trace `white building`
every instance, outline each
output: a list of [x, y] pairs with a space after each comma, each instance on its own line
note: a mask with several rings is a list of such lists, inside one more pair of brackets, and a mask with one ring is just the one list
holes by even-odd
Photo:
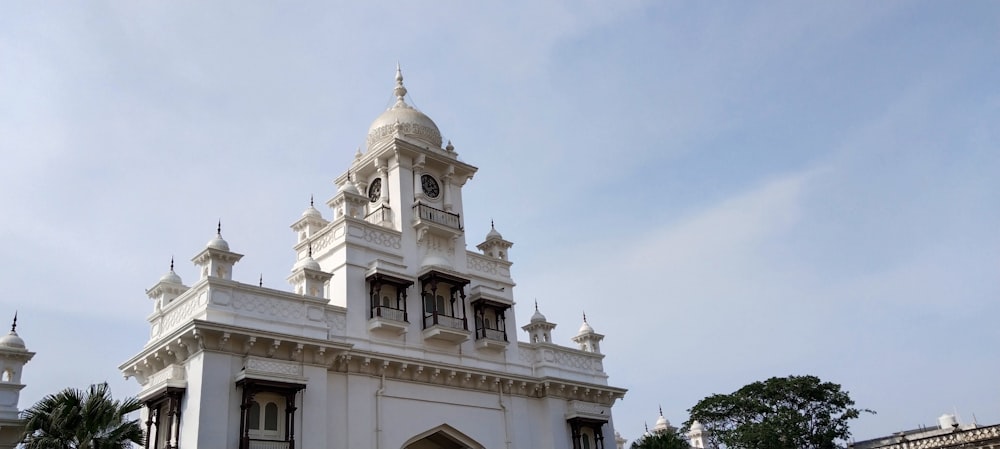
[[512, 244], [493, 228], [475, 251], [468, 251], [463, 224], [463, 187], [478, 169], [459, 160], [451, 143], [444, 144], [435, 122], [406, 103], [402, 76], [397, 69], [394, 105], [375, 119], [368, 132], [367, 151], [357, 153], [353, 163], [336, 177], [337, 192], [328, 200], [329, 219], [311, 205], [293, 222], [295, 259], [289, 277], [290, 292], [232, 280], [241, 256], [218, 234], [192, 259], [201, 277], [188, 286], [171, 270], [146, 293], [154, 301], [149, 342], [119, 368], [141, 384], [140, 398], [148, 406], [142, 418], [150, 436], [148, 448], [346, 448], [399, 449], [468, 448], [513, 449], [614, 447], [611, 407], [626, 391], [608, 384], [599, 345], [603, 338], [584, 321], [571, 349], [551, 342], [554, 326], [537, 310], [525, 327], [530, 342], [518, 342], [509, 254]]
[[35, 354], [27, 350], [25, 343], [16, 332], [17, 318], [16, 313], [10, 331], [7, 335], [0, 337], [0, 449], [13, 448], [19, 444], [25, 427], [25, 421], [21, 419], [18, 407], [20, 391], [26, 386], [22, 383], [22, 371], [24, 366]]

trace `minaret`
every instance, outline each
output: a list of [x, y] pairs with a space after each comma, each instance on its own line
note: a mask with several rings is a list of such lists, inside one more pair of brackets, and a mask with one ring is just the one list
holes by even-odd
[[604, 339], [604, 335], [596, 333], [592, 327], [588, 324], [585, 312], [583, 315], [583, 323], [580, 328], [578, 334], [571, 339], [578, 344], [580, 350], [596, 353], [600, 353], [599, 342]]
[[704, 427], [698, 420], [694, 420], [691, 425], [688, 434], [690, 446], [694, 448], [704, 449], [710, 447], [708, 440], [708, 432], [704, 428]]
[[493, 221], [491, 219], [491, 230], [487, 235], [485, 241], [477, 246], [486, 256], [506, 261], [508, 260], [508, 252], [514, 243], [504, 240], [502, 236], [495, 228]]
[[325, 297], [325, 287], [327, 282], [331, 279], [333, 275], [322, 270], [318, 262], [315, 261], [312, 256], [312, 248], [310, 244], [307, 256], [296, 263], [293, 268], [292, 273], [288, 278], [288, 282], [293, 286], [295, 293], [303, 295], [322, 298]]
[[221, 237], [221, 220], [217, 228], [217, 233], [216, 237], [208, 242], [205, 249], [195, 256], [192, 260], [200, 269], [201, 279], [205, 279], [211, 277], [229, 280], [232, 280], [232, 271], [234, 264], [241, 259], [244, 255], [231, 252], [228, 243]]
[[530, 320], [530, 323], [521, 328], [529, 333], [529, 339], [530, 343], [552, 343], [551, 332], [556, 326], [556, 324], [548, 322], [545, 316], [539, 312], [537, 300], [535, 303], [535, 311]]
[[19, 419], [18, 405], [20, 391], [26, 386], [21, 383], [22, 368], [35, 354], [27, 350], [24, 341], [16, 334], [17, 317], [16, 312], [11, 329], [8, 334], [0, 338], [0, 427], [4, 427], [5, 422]]
[[181, 278], [174, 272], [174, 260], [171, 258], [169, 271], [161, 277], [157, 283], [146, 292], [149, 298], [155, 301], [154, 306], [154, 310], [159, 310], [168, 304], [174, 299], [185, 292], [189, 288], [183, 284]]

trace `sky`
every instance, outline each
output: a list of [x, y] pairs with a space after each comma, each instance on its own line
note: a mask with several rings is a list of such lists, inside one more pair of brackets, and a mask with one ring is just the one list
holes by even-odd
[[957, 413], [962, 423], [1000, 424], [1000, 81], [1000, 2], [757, 2], [566, 1], [458, 2], [22, 2], [5, 4], [0, 28], [0, 316], [18, 314], [18, 332], [37, 355], [25, 369], [21, 408], [65, 387], [108, 381], [118, 396], [139, 391], [116, 370], [146, 342], [152, 302], [144, 294], [177, 258], [177, 273], [189, 283], [197, 277], [190, 259], [213, 237], [218, 219], [233, 250], [247, 255], [235, 269], [235, 279], [283, 289], [294, 259], [292, 224], [314, 194], [321, 205], [337, 191], [332, 180], [346, 171], [372, 120], [391, 104], [395, 65], [401, 63], [411, 103], [432, 117], [464, 161], [480, 168], [463, 192], [469, 249], [486, 235], [491, 219], [510, 242], [518, 326], [528, 322], [535, 299], [555, 328], [554, 341], [569, 345], [584, 312], [603, 340], [610, 383], [630, 391], [613, 409], [616, 429], [631, 441], [656, 420], [658, 406], [677, 425], [699, 399], [769, 377], [810, 374], [843, 386], [860, 407], [876, 410], [851, 424], [858, 441], [936, 422], [943, 413]]

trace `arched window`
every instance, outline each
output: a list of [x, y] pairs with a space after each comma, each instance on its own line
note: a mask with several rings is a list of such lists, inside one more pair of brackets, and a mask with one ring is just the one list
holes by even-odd
[[254, 400], [251, 404], [248, 414], [249, 424], [249, 428], [252, 430], [260, 430], [260, 418], [261, 412], [259, 403]]
[[264, 431], [278, 431], [278, 407], [276, 403], [272, 402], [268, 402], [265, 406], [264, 413]]

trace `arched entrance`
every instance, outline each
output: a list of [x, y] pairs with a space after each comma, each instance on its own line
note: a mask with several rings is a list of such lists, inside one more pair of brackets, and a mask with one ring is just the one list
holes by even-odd
[[485, 449], [482, 445], [447, 424], [444, 424], [420, 434], [412, 438], [403, 445], [401, 449]]

